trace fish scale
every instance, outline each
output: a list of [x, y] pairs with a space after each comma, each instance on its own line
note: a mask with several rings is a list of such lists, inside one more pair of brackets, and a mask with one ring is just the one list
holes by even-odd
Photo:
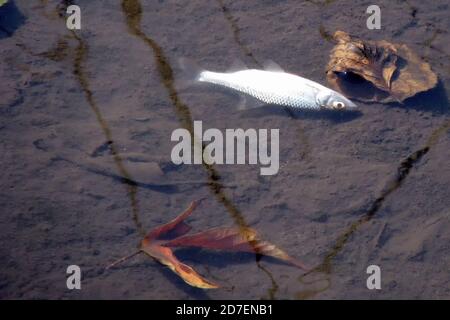
[[202, 82], [206, 82], [227, 87], [249, 95], [265, 103], [280, 105], [296, 108], [309, 109], [317, 109], [321, 106], [317, 103], [313, 93], [301, 92], [306, 85], [306, 89], [314, 91], [311, 87], [304, 83], [300, 77], [284, 73], [251, 69], [249, 70], [239, 71], [231, 73], [221, 73], [208, 71], [204, 71], [199, 74], [198, 80]]
[[339, 93], [320, 84], [302, 77], [279, 70], [273, 71], [268, 70], [247, 69], [238, 71], [223, 73], [204, 70], [198, 71], [196, 79], [197, 81], [210, 83], [229, 88], [249, 95], [267, 104], [273, 104], [302, 109], [314, 109], [318, 110], [324, 108], [333, 109], [354, 108], [357, 106]]

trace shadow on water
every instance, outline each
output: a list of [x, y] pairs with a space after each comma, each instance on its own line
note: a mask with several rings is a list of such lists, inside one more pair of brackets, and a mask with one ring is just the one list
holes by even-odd
[[[436, 86], [428, 91], [420, 92], [402, 102], [393, 102], [386, 104], [394, 108], [413, 109], [419, 111], [430, 112], [433, 114], [440, 115], [448, 112], [449, 106], [447, 94], [442, 80], [439, 80]], [[377, 104], [380, 102], [367, 102], [367, 101], [375, 98], [376, 96], [385, 98], [389, 97], [389, 93], [382, 91], [361, 77], [350, 72], [343, 74], [335, 73], [342, 80], [341, 85], [344, 93], [349, 93], [353, 100], [358, 103], [369, 104]]]
[[[181, 101], [175, 88], [173, 73], [172, 69], [160, 46], [155, 41], [148, 37], [141, 31], [140, 26], [142, 12], [142, 8], [138, 0], [122, 0], [122, 9], [125, 14], [128, 27], [130, 33], [136, 36], [147, 44], [153, 51], [160, 75], [174, 107], [177, 115], [183, 127], [193, 134], [193, 120], [189, 108]], [[204, 164], [208, 172], [209, 180], [209, 185], [214, 193], [225, 206], [239, 227], [248, 227], [242, 215], [239, 211], [223, 193], [223, 188], [219, 182], [220, 178], [218, 172], [212, 166]]]
[[[436, 87], [428, 91], [420, 93], [406, 100], [403, 105], [399, 107], [410, 108], [420, 111], [432, 112], [432, 114], [441, 115], [449, 113], [450, 106], [445, 88], [443, 83], [440, 79]], [[397, 103], [395, 106], [399, 106]]]
[[371, 220], [378, 212], [387, 198], [403, 185], [405, 178], [410, 174], [411, 170], [439, 141], [442, 136], [450, 130], [450, 120], [446, 119], [443, 124], [434, 130], [429, 137], [425, 145], [421, 148], [417, 150], [401, 161], [393, 178], [388, 181], [381, 193], [369, 207], [365, 214], [350, 225], [337, 239], [333, 247], [328, 252], [321, 263], [309, 272], [299, 278], [300, 282], [305, 284], [306, 277], [312, 274], [322, 274], [326, 276], [324, 280], [329, 283], [325, 288], [318, 290], [310, 290], [302, 291], [297, 293], [297, 298], [307, 298], [312, 297], [328, 288], [331, 283], [331, 276], [333, 261], [336, 257], [343, 249], [353, 234], [363, 225]]
[[[125, 15], [129, 32], [140, 39], [152, 49], [163, 84], [169, 94], [172, 104], [175, 108], [176, 113], [182, 126], [186, 129], [193, 135], [193, 120], [188, 106], [181, 101], [176, 90], [172, 68], [161, 47], [152, 39], [145, 34], [141, 29], [142, 8], [139, 0], [122, 0], [122, 9]], [[244, 217], [239, 210], [225, 194], [223, 185], [220, 182], [221, 177], [212, 165], [203, 164], [208, 174], [208, 184], [211, 190], [221, 204], [222, 203], [244, 236], [248, 236], [245, 231], [248, 227]], [[256, 262], [259, 266], [260, 255], [256, 253]], [[254, 246], [258, 245], [254, 241], [249, 239], [249, 244]], [[270, 275], [271, 282], [274, 278]]]
[[[297, 293], [296, 297], [302, 299], [312, 297], [328, 289], [331, 284], [331, 275], [333, 260], [342, 250], [353, 234], [364, 224], [369, 221], [377, 214], [387, 197], [391, 196], [397, 189], [401, 187], [411, 170], [429, 151], [438, 142], [440, 137], [450, 129], [450, 120], [445, 120], [443, 124], [433, 131], [425, 145], [417, 150], [401, 161], [393, 178], [390, 179], [381, 193], [374, 202], [370, 204], [364, 215], [351, 224], [337, 239], [334, 245], [325, 256], [324, 261], [310, 272], [300, 278], [300, 282], [304, 284], [325, 283], [318, 289], [307, 289]], [[421, 93], [405, 101], [405, 104], [390, 104], [394, 107], [405, 108], [410, 108], [435, 114], [447, 114], [449, 106], [445, 89], [441, 80], [436, 87], [430, 91]], [[265, 110], [261, 109], [248, 111], [247, 115], [254, 116], [272, 114], [282, 115], [284, 113], [278, 108], [268, 106]], [[325, 117], [330, 119], [335, 122], [340, 122], [344, 119], [351, 120], [361, 115], [360, 112], [344, 116], [333, 113], [325, 115], [320, 114], [319, 118]], [[321, 25], [319, 31], [320, 35], [327, 41], [333, 43], [333, 36]], [[415, 25], [415, 21], [418, 10], [410, 5], [411, 9], [411, 15], [413, 20], [405, 29]], [[321, 273], [326, 277], [307, 282], [307, 276], [315, 273]], [[299, 117], [316, 118], [316, 114], [307, 112], [296, 113]], [[308, 1], [318, 5], [326, 5], [334, 1]], [[428, 45], [433, 49], [431, 43], [436, 37], [435, 34]], [[235, 41], [240, 45], [243, 44], [239, 41]], [[236, 30], [233, 34], [238, 34]]]
[[[254, 254], [245, 252], [219, 251], [207, 250], [196, 248], [181, 248], [176, 250], [176, 254], [179, 259], [183, 261], [188, 261], [218, 268], [225, 268], [230, 265], [248, 264], [254, 260]], [[260, 259], [272, 264], [277, 265], [292, 266], [292, 265], [282, 260], [277, 259], [269, 256], [264, 256]]]
[[[296, 298], [303, 299], [313, 297], [319, 293], [328, 289], [331, 284], [331, 276], [333, 261], [337, 255], [341, 252], [354, 233], [364, 224], [372, 219], [379, 211], [387, 197], [391, 196], [395, 191], [401, 187], [414, 166], [437, 144], [440, 138], [450, 130], [450, 120], [445, 119], [443, 123], [432, 132], [424, 146], [418, 149], [401, 161], [393, 178], [388, 181], [379, 196], [369, 206], [364, 215], [352, 223], [347, 228], [337, 239], [334, 245], [326, 254], [321, 264], [320, 264], [311, 271], [299, 278], [300, 283], [307, 284], [307, 277], [313, 274], [321, 274], [325, 277], [318, 281], [326, 281], [328, 284], [320, 289], [309, 289], [298, 292]], [[407, 109], [413, 109], [438, 115], [448, 114], [449, 108], [449, 104], [447, 94], [443, 82], [439, 80], [438, 85], [434, 88], [428, 91], [420, 93], [406, 100], [403, 104], [398, 103], [388, 104], [392, 107]], [[412, 7], [412, 18], [416, 19], [417, 10]], [[431, 47], [431, 42], [436, 38], [435, 34], [428, 43], [423, 45]], [[321, 34], [329, 35], [322, 30]]]
[[307, 0], [305, 1], [313, 4], [314, 4], [318, 6], [326, 6], [333, 3], [334, 2], [338, 0]]
[[[124, 184], [129, 186], [136, 187], [158, 192], [165, 193], [173, 193], [180, 192], [181, 187], [185, 190], [189, 188], [196, 188], [204, 186], [208, 186], [208, 182], [202, 181], [180, 181], [160, 183], [156, 183], [144, 182], [114, 173], [110, 172], [106, 169], [102, 168], [98, 168], [83, 164], [78, 163], [69, 159], [63, 157], [59, 155], [57, 155], [51, 158], [51, 162], [59, 161], [63, 161], [69, 163], [74, 166], [85, 171], [105, 177], [110, 178], [117, 183]], [[235, 185], [224, 185], [223, 188], [235, 188]]]
[[7, 3], [0, 7], [0, 39], [12, 36], [17, 29], [25, 22], [25, 17], [19, 10], [13, 0], [7, 1]]
[[[449, 103], [446, 91], [442, 81], [440, 79], [437, 85], [433, 88], [427, 91], [421, 92], [407, 99], [403, 103], [397, 102], [393, 102], [385, 104], [392, 108], [397, 108], [406, 110], [411, 109], [421, 112], [426, 112], [430, 113], [434, 115], [443, 115], [449, 113]], [[380, 104], [377, 102], [371, 102], [361, 101], [360, 99], [354, 98], [353, 101], [367, 105]], [[363, 92], [365, 84], [363, 85], [359, 85], [358, 92]], [[366, 86], [368, 92], [374, 88], [371, 86]]]
[[[440, 79], [436, 86], [429, 90], [422, 92], [420, 92], [402, 102], [395, 102], [387, 103], [387, 105], [394, 108], [411, 109], [419, 111], [429, 112], [433, 114], [439, 115], [447, 113], [449, 108], [449, 104], [447, 94], [443, 83]], [[379, 102], [367, 102], [367, 100], [373, 99], [376, 94], [383, 97], [383, 99], [389, 97], [389, 93], [376, 88], [375, 86], [359, 76], [350, 72], [345, 74], [340, 74], [336, 73], [339, 78], [342, 79], [341, 84], [344, 88], [344, 92], [351, 92], [353, 97], [357, 97], [351, 99], [356, 102], [368, 105], [373, 104], [379, 104]]]
[[[237, 23], [238, 20], [233, 16], [231, 12], [225, 4], [223, 0], [217, 0], [217, 2], [222, 11], [224, 17], [228, 23], [232, 32], [234, 41], [236, 44], [244, 54], [247, 57], [251, 60], [253, 64], [259, 68], [263, 68], [263, 64], [261, 64], [249, 48], [249, 47], [245, 45], [241, 39], [240, 29]], [[308, 159], [311, 149], [310, 145], [304, 130], [302, 126], [297, 123], [296, 126], [299, 144], [302, 148], [296, 148], [300, 150], [299, 152], [299, 159], [305, 160]], [[282, 108], [289, 117], [294, 120], [298, 120], [295, 114], [291, 112], [289, 108]]]
[[[185, 248], [177, 250], [176, 254], [182, 261], [202, 264], [205, 267], [212, 267], [224, 269], [231, 265], [246, 264], [251, 263], [254, 259], [254, 254], [250, 253], [236, 252], [207, 252], [207, 251], [195, 248]], [[260, 260], [257, 265], [259, 269], [267, 275], [271, 282], [271, 286], [267, 291], [267, 297], [263, 297], [263, 298], [272, 300], [276, 298], [279, 287], [272, 274], [268, 269], [261, 264]], [[262, 260], [265, 260], [271, 264], [291, 266], [289, 264], [271, 257], [263, 257]], [[217, 282], [217, 276], [210, 274], [209, 278], [214, 278]]]
[[[426, 146], [413, 153], [402, 161], [398, 167], [395, 176], [390, 180], [388, 182], [382, 192], [370, 206], [364, 215], [351, 224], [337, 239], [333, 247], [326, 254], [321, 264], [320, 264], [304, 275], [299, 278], [300, 282], [305, 284], [306, 278], [308, 276], [315, 273], [319, 273], [324, 274], [325, 279], [328, 283], [327, 289], [331, 283], [330, 275], [332, 271], [333, 261], [337, 255], [341, 252], [352, 235], [364, 224], [372, 219], [377, 213], [386, 199], [390, 195], [401, 186], [405, 179], [408, 175], [413, 166], [421, 160], [425, 154], [429, 151], [430, 147]], [[297, 293], [297, 298], [308, 298], [326, 290], [322, 289], [317, 291], [309, 290], [307, 295], [302, 291]]]
[[63, 161], [71, 164], [78, 168], [82, 169], [88, 172], [96, 174], [104, 177], [111, 178], [113, 181], [133, 187], [138, 187], [158, 192], [167, 193], [173, 193], [178, 192], [178, 185], [174, 184], [155, 184], [142, 182], [128, 178], [129, 177], [119, 175], [105, 170], [90, 167], [86, 165], [80, 164], [68, 159], [66, 159], [60, 156], [51, 157], [51, 161]]
[[[86, 58], [88, 50], [88, 46], [78, 34], [72, 30], [70, 35], [78, 44], [74, 51], [73, 70], [73, 74], [76, 78], [85, 95], [88, 104], [95, 115], [97, 121], [108, 143], [109, 149], [121, 178], [134, 183], [127, 183], [127, 193], [130, 200], [133, 218], [137, 231], [143, 238], [145, 231], [140, 221], [137, 194], [137, 186], [125, 167], [122, 159], [114, 142], [111, 130], [107, 122], [104, 118], [94, 98], [83, 64]], [[67, 44], [64, 40], [60, 40], [56, 48], [48, 52], [40, 55], [54, 61], [60, 61], [66, 56]], [[64, 20], [67, 7], [74, 2], [69, 0], [64, 0], [59, 3], [55, 10], [57, 15]], [[60, 57], [58, 53], [55, 57], [55, 50], [63, 49], [64, 55]], [[44, 9], [48, 1], [41, 0]]]
[[237, 21], [233, 16], [229, 10], [225, 5], [223, 0], [217, 0], [217, 2], [222, 11], [223, 14], [226, 20], [229, 24], [233, 34], [233, 38], [238, 47], [239, 47], [246, 57], [248, 57], [252, 62], [254, 64], [259, 67], [263, 67], [255, 57], [249, 48], [242, 42], [240, 34], [240, 30], [237, 24]]
[[[83, 63], [86, 57], [88, 48], [86, 43], [76, 33], [72, 31], [74, 37], [78, 42], [78, 47], [76, 48], [73, 73], [77, 78], [86, 96], [86, 98], [104, 134], [107, 141], [111, 141], [110, 148], [113, 158], [120, 175], [131, 181], [133, 179], [123, 164], [123, 160], [118, 151], [113, 139], [111, 130], [109, 127], [96, 103], [83, 67]], [[145, 231], [139, 217], [139, 211], [137, 197], [137, 189], [135, 185], [128, 185], [128, 195], [130, 199], [133, 215], [133, 219], [140, 235], [144, 237]]]
[[327, 31], [325, 27], [321, 24], [319, 27], [319, 33], [322, 38], [323, 39], [328, 42], [331, 43], [336, 44], [336, 40], [335, 42], [333, 35], [332, 36], [331, 32]]
[[288, 117], [292, 119], [298, 120], [302, 119], [319, 120], [328, 120], [334, 123], [342, 123], [351, 121], [356, 119], [362, 116], [364, 114], [359, 110], [353, 111], [321, 110], [320, 111], [314, 110], [307, 110], [288, 108], [284, 108], [277, 105], [265, 105], [260, 107], [243, 111], [239, 111], [242, 118], [251, 117], [261, 117], [269, 115], [274, 115], [282, 117]]

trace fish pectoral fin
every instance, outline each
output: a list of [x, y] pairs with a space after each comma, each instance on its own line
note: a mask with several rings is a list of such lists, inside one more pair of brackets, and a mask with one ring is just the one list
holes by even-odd
[[226, 72], [229, 73], [237, 72], [238, 71], [247, 70], [248, 68], [245, 63], [241, 60], [237, 58], [235, 58], [232, 63], [230, 67], [228, 68]]
[[264, 103], [255, 98], [252, 97], [247, 95], [240, 95], [240, 97], [239, 101], [237, 105], [237, 108], [239, 111], [248, 110], [260, 107], [264, 105]]
[[265, 60], [263, 64], [264, 70], [274, 72], [280, 72], [284, 73], [285, 71], [283, 68], [273, 61], [271, 60]]
[[237, 109], [240, 110], [246, 110], [247, 98], [246, 96], [242, 95], [241, 95], [239, 99], [239, 104], [238, 102]]

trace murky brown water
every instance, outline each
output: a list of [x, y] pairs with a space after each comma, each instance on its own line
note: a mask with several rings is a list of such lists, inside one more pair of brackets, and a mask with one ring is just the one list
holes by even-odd
[[[448, 1], [376, 1], [382, 11], [382, 30], [366, 29], [367, 3], [363, 1], [165, 1], [35, 1], [14, 1], [8, 12], [9, 21], [1, 16], [0, 119], [2, 175], [0, 193], [1, 257], [0, 298], [238, 299], [371, 298], [450, 298], [449, 257], [450, 191], [448, 91], [450, 75]], [[260, 67], [267, 58], [275, 61], [288, 71], [325, 84], [325, 67], [331, 47], [330, 34], [340, 29], [366, 39], [381, 39], [406, 44], [429, 62], [441, 81], [436, 89], [409, 99], [405, 105], [359, 104], [362, 113], [352, 117], [344, 114], [296, 112], [273, 106], [238, 112], [238, 95], [204, 86], [178, 90], [177, 81], [182, 75], [176, 60], [187, 56], [210, 70], [226, 70], [237, 57], [251, 67]], [[117, 258], [133, 252], [146, 231], [177, 216], [193, 199], [208, 198], [189, 220], [197, 231], [224, 225], [255, 228], [266, 239], [307, 264], [315, 267], [308, 274], [276, 260], [247, 254], [188, 249], [177, 250], [177, 256], [207, 278], [221, 284], [224, 288], [206, 291], [190, 287], [165, 268], [142, 254], [108, 271], [103, 268]], [[172, 130], [183, 127], [192, 132], [193, 120], [202, 120], [205, 128], [280, 128], [280, 171], [276, 176], [260, 177], [258, 165], [173, 165], [170, 158]], [[82, 31], [70, 31], [65, 27], [64, 12], [70, 2], [80, 5], [82, 12]], [[73, 292], [66, 288], [66, 267], [74, 263], [83, 271], [82, 290]], [[382, 269], [382, 290], [373, 291], [366, 289], [366, 268], [373, 263]]]

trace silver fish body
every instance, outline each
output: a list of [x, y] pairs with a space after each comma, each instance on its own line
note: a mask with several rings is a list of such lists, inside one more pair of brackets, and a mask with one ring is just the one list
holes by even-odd
[[302, 77], [292, 74], [280, 71], [274, 71], [251, 69], [237, 71], [227, 73], [213, 72], [205, 70], [198, 72], [197, 81], [210, 83], [230, 88], [237, 91], [247, 94], [267, 104], [273, 104], [304, 109], [342, 109], [355, 108], [356, 105], [339, 93], [320, 84]]

